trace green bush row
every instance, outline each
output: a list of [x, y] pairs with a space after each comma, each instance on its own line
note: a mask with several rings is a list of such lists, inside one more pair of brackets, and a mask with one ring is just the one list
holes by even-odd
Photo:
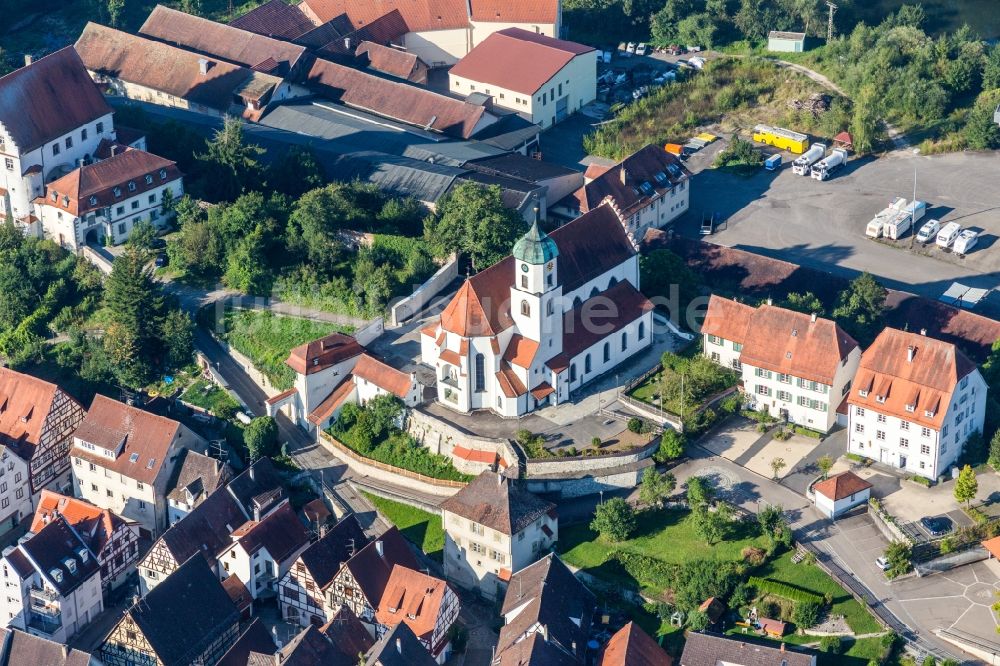
[[822, 605], [825, 601], [823, 596], [793, 586], [788, 584], [758, 577], [750, 577], [747, 582], [754, 587], [760, 592], [775, 595], [797, 603], [806, 602], [816, 603]]

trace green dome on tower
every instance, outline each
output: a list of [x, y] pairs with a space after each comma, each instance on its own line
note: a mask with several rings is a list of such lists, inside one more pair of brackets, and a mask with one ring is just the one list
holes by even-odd
[[558, 249], [556, 243], [541, 230], [536, 219], [527, 233], [515, 243], [513, 250], [513, 256], [519, 261], [537, 265], [544, 264], [558, 256]]

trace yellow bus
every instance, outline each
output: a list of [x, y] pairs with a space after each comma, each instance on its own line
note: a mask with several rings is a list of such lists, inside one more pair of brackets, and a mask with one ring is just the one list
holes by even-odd
[[769, 145], [798, 154], [805, 152], [809, 147], [807, 135], [782, 128], [773, 127], [764, 125], [757, 125], [754, 129], [752, 137], [755, 142], [762, 143]]

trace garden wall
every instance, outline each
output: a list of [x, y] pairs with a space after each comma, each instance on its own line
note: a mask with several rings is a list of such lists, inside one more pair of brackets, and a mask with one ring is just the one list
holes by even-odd
[[353, 333], [353, 337], [363, 346], [367, 346], [376, 339], [381, 336], [384, 331], [384, 317], [377, 317], [365, 326], [357, 330]]
[[508, 466], [517, 467], [521, 458], [517, 450], [509, 440], [501, 438], [489, 438], [469, 434], [440, 419], [418, 409], [409, 409], [406, 431], [424, 446], [434, 453], [448, 456], [459, 471], [468, 474], [478, 474], [491, 468], [491, 462], [471, 460], [455, 455], [455, 446], [462, 446], [468, 449], [493, 453], [498, 453]]
[[250, 359], [233, 348], [225, 341], [217, 337], [213, 332], [209, 331], [212, 336], [220, 346], [236, 363], [240, 365], [256, 385], [270, 398], [282, 392], [281, 390], [273, 386], [264, 374], [255, 367]]
[[642, 447], [628, 451], [603, 455], [543, 458], [529, 459], [525, 464], [527, 478], [561, 475], [578, 475], [582, 473], [596, 474], [626, 465], [634, 464], [651, 457], [660, 446], [660, 437], [654, 437], [650, 442]]
[[413, 294], [396, 302], [390, 309], [390, 319], [392, 326], [398, 326], [424, 308], [430, 300], [443, 290], [458, 277], [458, 258], [453, 254], [448, 262], [419, 287], [415, 290]]
[[655, 464], [650, 457], [642, 460], [589, 474], [582, 474], [578, 472], [539, 477], [528, 478], [525, 483], [530, 492], [557, 496], [562, 499], [576, 498], [621, 489], [630, 489], [639, 484], [642, 474], [647, 467], [651, 467]]

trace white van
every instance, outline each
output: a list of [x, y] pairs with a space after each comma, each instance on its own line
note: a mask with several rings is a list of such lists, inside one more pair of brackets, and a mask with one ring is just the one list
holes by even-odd
[[953, 251], [958, 254], [964, 255], [971, 251], [976, 245], [978, 241], [979, 234], [980, 233], [971, 229], [967, 229], [962, 231], [954, 242]]
[[939, 247], [944, 248], [950, 247], [958, 237], [962, 229], [961, 225], [956, 222], [950, 222], [941, 229], [938, 233], [936, 243]]

